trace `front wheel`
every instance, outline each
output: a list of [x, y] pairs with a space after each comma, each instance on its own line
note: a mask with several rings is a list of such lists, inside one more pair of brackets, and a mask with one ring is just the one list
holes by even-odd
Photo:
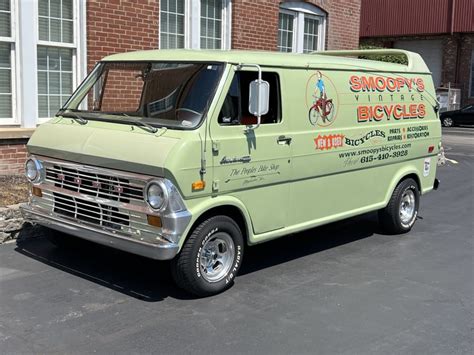
[[379, 211], [379, 220], [384, 230], [390, 234], [398, 234], [405, 233], [411, 230], [417, 218], [418, 214], [420, 194], [417, 184], [413, 179], [409, 178], [399, 183], [395, 189], [387, 206], [383, 209]]
[[179, 287], [197, 296], [204, 297], [219, 293], [230, 287], [239, 270], [243, 256], [244, 243], [241, 230], [234, 220], [226, 216], [214, 216], [200, 223], [194, 230], [183, 246], [181, 252], [172, 262], [172, 271], [173, 279]]

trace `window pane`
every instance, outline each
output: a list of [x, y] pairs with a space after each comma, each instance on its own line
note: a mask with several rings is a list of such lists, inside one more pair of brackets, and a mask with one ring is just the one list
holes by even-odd
[[201, 49], [221, 49], [221, 41], [222, 25], [223, 21], [222, 16], [222, 0], [201, 0], [201, 22], [200, 26], [201, 30]]
[[293, 29], [294, 15], [286, 13], [280, 13], [279, 16], [278, 42], [278, 50], [282, 52], [293, 52]]
[[50, 19], [50, 39], [48, 40], [55, 42], [61, 42], [61, 20], [54, 19]]
[[53, 96], [49, 96], [49, 112], [48, 116], [52, 116], [60, 109], [61, 105], [60, 96], [55, 95]]
[[10, 0], [0, 0], [0, 11], [10, 11]]
[[8, 12], [0, 12], [0, 36], [6, 37], [10, 37], [11, 35], [11, 25], [10, 18], [11, 14]]
[[[160, 0], [160, 17], [161, 21], [160, 28], [160, 46], [162, 49], [175, 48], [184, 48], [184, 4], [184, 0]], [[183, 39], [180, 39], [181, 35]]]
[[0, 94], [0, 119], [3, 118], [12, 118], [13, 114], [12, 113], [12, 97], [10, 93], [10, 95], [6, 95]]
[[62, 42], [69, 43], [73, 43], [73, 21], [66, 20], [65, 22], [63, 19], [62, 24], [62, 37]]
[[10, 94], [11, 92], [11, 70], [9, 69], [0, 69], [0, 94]]
[[0, 68], [10, 68], [11, 64], [10, 59], [10, 44], [8, 43], [0, 43]]
[[317, 19], [305, 17], [304, 24], [304, 35], [303, 52], [306, 53], [318, 50], [318, 32], [319, 22]]
[[38, 103], [39, 117], [47, 117], [49, 116], [48, 103], [48, 97], [46, 96], [39, 96], [38, 99]]
[[62, 0], [62, 6], [63, 4], [62, 11], [62, 18], [65, 19], [73, 19], [73, 1], [71, 0]]
[[[219, 124], [224, 125], [248, 125], [257, 123], [257, 117], [249, 112], [249, 88], [250, 82], [257, 79], [257, 72], [240, 71], [235, 74], [232, 82], [221, 109], [218, 119]], [[278, 74], [269, 72], [262, 72], [262, 79], [269, 82], [271, 88], [269, 98], [269, 112], [261, 117], [261, 124], [269, 124], [281, 122], [280, 101], [280, 87]]]
[[39, 15], [42, 16], [49, 16], [49, 1], [47, 0], [39, 0], [38, 7]]
[[47, 82], [47, 72], [38, 72], [38, 94], [46, 94], [48, 93]]
[[38, 15], [39, 39], [45, 41], [72, 43], [74, 42], [74, 37], [73, 4], [73, 0], [41, 0], [38, 4]]
[[68, 74], [69, 73], [62, 73], [62, 86], [61, 93], [64, 94], [69, 95], [71, 94], [73, 90], [72, 89], [73, 84], [72, 77], [72, 73]]
[[39, 39], [42, 40], [49, 41], [49, 21], [47, 18], [39, 17]]
[[51, 47], [47, 47], [39, 46], [37, 51], [38, 71], [38, 104], [40, 117], [49, 117], [55, 114], [60, 107], [64, 97], [66, 97], [71, 94], [73, 90], [72, 53], [72, 49], [62, 49]]
[[8, 43], [0, 43], [0, 118], [12, 118], [13, 115], [12, 110], [12, 99], [11, 76], [11, 45]]
[[68, 49], [61, 49], [59, 55], [60, 55], [61, 65], [61, 70], [64, 71], [72, 71], [72, 51]]
[[61, 18], [61, 0], [49, 0], [50, 4], [49, 11], [50, 9], [50, 13], [49, 15], [50, 17]]

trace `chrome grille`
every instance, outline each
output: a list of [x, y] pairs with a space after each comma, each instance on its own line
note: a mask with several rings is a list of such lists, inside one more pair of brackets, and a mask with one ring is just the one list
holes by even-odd
[[101, 174], [89, 171], [83, 171], [73, 167], [68, 167], [57, 164], [53, 164], [45, 167], [46, 173], [46, 181], [52, 183], [57, 187], [91, 196], [117, 201], [125, 203], [129, 203], [133, 200], [138, 201], [143, 201], [143, 187], [132, 183], [128, 179], [120, 177]]
[[118, 208], [110, 206], [77, 198], [77, 197], [67, 195], [55, 192], [53, 194], [54, 200], [53, 211], [58, 214], [100, 226], [119, 230], [123, 227], [128, 227], [130, 224], [130, 217], [128, 214], [120, 212]]

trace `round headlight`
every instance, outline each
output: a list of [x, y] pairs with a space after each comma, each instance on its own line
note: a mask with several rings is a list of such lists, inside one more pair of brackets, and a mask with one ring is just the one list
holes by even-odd
[[153, 182], [149, 184], [147, 191], [147, 200], [149, 205], [154, 209], [160, 209], [164, 206], [166, 199], [166, 194], [165, 189], [167, 188], [160, 183], [157, 182]]
[[29, 159], [26, 163], [25, 168], [25, 174], [28, 179], [32, 182], [36, 180], [39, 176], [40, 172], [39, 171], [38, 166], [36, 163], [33, 159]]

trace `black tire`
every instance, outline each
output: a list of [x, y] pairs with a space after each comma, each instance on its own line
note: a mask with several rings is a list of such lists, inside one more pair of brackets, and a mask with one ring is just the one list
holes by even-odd
[[[417, 184], [411, 177], [400, 182], [395, 189], [387, 206], [383, 209], [379, 211], [379, 221], [384, 231], [389, 234], [401, 234], [410, 231], [416, 221], [418, 214], [420, 195], [419, 189]], [[414, 209], [412, 214], [403, 215], [403, 211], [407, 211], [403, 207], [402, 202], [407, 202], [404, 200], [407, 198], [414, 197]], [[411, 205], [408, 201], [406, 205]]]
[[71, 248], [75, 247], [79, 245], [79, 241], [78, 238], [72, 236], [65, 233], [61, 232], [48, 228], [44, 227], [43, 230], [43, 234], [47, 240], [53, 244], [55, 246], [59, 248]]
[[[222, 292], [230, 287], [239, 270], [243, 258], [244, 242], [241, 230], [234, 220], [226, 216], [214, 216], [200, 223], [194, 230], [191, 235], [185, 242], [180, 253], [174, 258], [171, 264], [171, 269], [173, 278], [177, 286], [197, 296], [202, 297], [213, 295]], [[234, 245], [234, 249], [233, 257], [229, 257], [229, 261], [224, 265], [231, 265], [223, 268], [222, 273], [229, 267], [228, 271], [224, 273], [225, 276], [221, 279], [209, 281], [201, 263], [203, 254], [208, 243], [218, 241], [223, 237], [227, 238], [230, 237]], [[227, 251], [231, 254], [230, 247]]]
[[454, 125], [454, 120], [450, 117], [445, 117], [444, 119], [443, 117], [442, 123], [444, 127], [453, 127]]

